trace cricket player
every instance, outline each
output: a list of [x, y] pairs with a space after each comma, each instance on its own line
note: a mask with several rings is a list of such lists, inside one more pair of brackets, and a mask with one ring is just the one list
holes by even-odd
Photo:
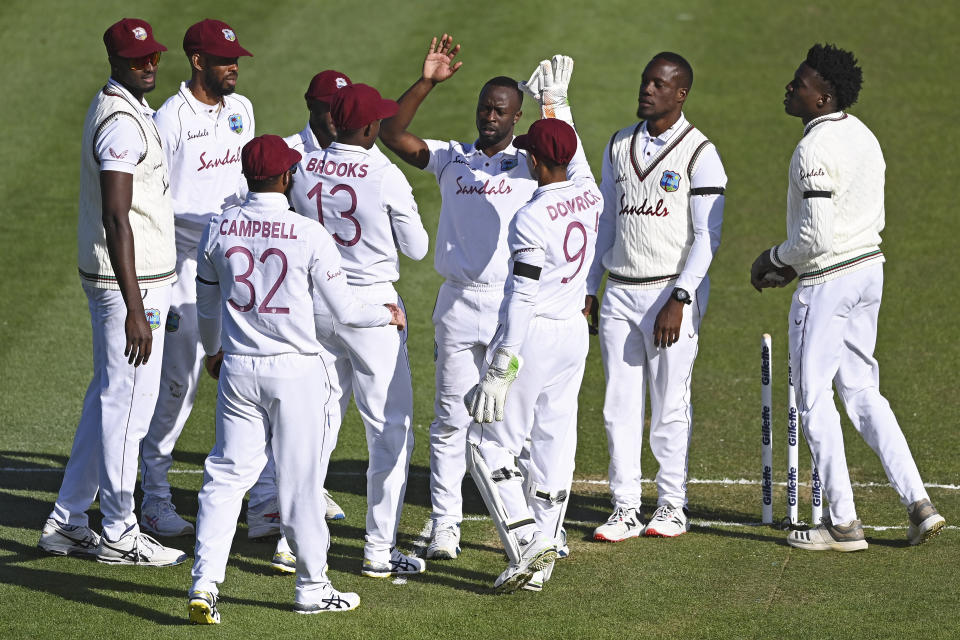
[[404, 326], [404, 314], [395, 304], [363, 304], [349, 289], [331, 237], [321, 226], [290, 211], [286, 195], [301, 155], [288, 147], [281, 137], [268, 135], [255, 138], [243, 147], [241, 160], [250, 191], [245, 201], [210, 220], [199, 245], [196, 281], [198, 325], [209, 371], [219, 375], [215, 445], [205, 463], [204, 485], [200, 493], [193, 581], [189, 603], [189, 620], [199, 624], [219, 624], [218, 585], [222, 580], [244, 493], [254, 484], [266, 462], [268, 447], [276, 460], [279, 505], [284, 533], [297, 557], [295, 611], [306, 614], [352, 610], [360, 603], [358, 595], [335, 590], [325, 574], [329, 535], [324, 516], [323, 483], [329, 460], [325, 406], [327, 396], [326, 372], [316, 334], [315, 297], [341, 324], [362, 327]]
[[[398, 114], [384, 122], [380, 139], [405, 162], [435, 174], [442, 200], [435, 250], [434, 267], [444, 279], [434, 309], [436, 383], [435, 418], [430, 428], [431, 490], [433, 533], [426, 551], [427, 558], [454, 559], [460, 552], [460, 524], [463, 519], [461, 485], [466, 469], [466, 434], [471, 421], [462, 399], [480, 375], [487, 346], [493, 339], [508, 269], [507, 232], [511, 218], [530, 198], [537, 187], [523, 155], [513, 146], [514, 128], [522, 115], [523, 92], [516, 81], [503, 75], [490, 79], [481, 89], [476, 110], [477, 139], [472, 142], [421, 139], [407, 130], [421, 103], [437, 84], [450, 79], [463, 64], [454, 60], [460, 49], [448, 34], [432, 40], [422, 66], [422, 76], [400, 97]], [[551, 60], [542, 61], [523, 88], [537, 99], [543, 117], [558, 117], [573, 124], [567, 94], [574, 61], [567, 56], [556, 56]], [[580, 146], [568, 168], [570, 180], [590, 176], [590, 169]]]
[[193, 525], [178, 515], [173, 504], [167, 475], [172, 464], [173, 449], [193, 407], [202, 366], [202, 353], [197, 326], [195, 277], [197, 249], [200, 237], [212, 215], [219, 213], [226, 197], [245, 193], [246, 187], [240, 168], [240, 150], [254, 135], [255, 124], [250, 100], [235, 93], [239, 70], [238, 57], [252, 55], [240, 45], [235, 32], [223, 21], [206, 19], [191, 26], [183, 38], [183, 49], [191, 65], [191, 77], [158, 110], [154, 118], [162, 139], [166, 162], [170, 170], [170, 185], [175, 217], [178, 282], [174, 285], [165, 328], [166, 336], [159, 397], [141, 452], [143, 499], [140, 524], [143, 529], [162, 536], [188, 535], [194, 532]]
[[[398, 250], [415, 261], [427, 255], [428, 242], [411, 189], [402, 172], [374, 147], [382, 118], [396, 114], [397, 102], [382, 99], [377, 89], [364, 84], [351, 84], [336, 91], [330, 102], [330, 115], [336, 129], [336, 140], [325, 148], [304, 154], [299, 166], [301, 178], [296, 181], [290, 197], [295, 211], [321, 223], [334, 239], [353, 296], [365, 302], [402, 304], [393, 285], [399, 277]], [[374, 578], [425, 571], [424, 560], [407, 556], [395, 548], [413, 443], [413, 393], [405, 334], [390, 329], [360, 330], [328, 323], [317, 328], [321, 342], [335, 360], [334, 369], [341, 395], [346, 399], [352, 392], [365, 426], [368, 449], [366, 538], [362, 574]]]
[[863, 73], [852, 53], [831, 45], [815, 44], [786, 87], [785, 112], [801, 119], [805, 129], [791, 159], [787, 195], [787, 240], [763, 252], [751, 267], [751, 283], [758, 289], [784, 286], [799, 277], [790, 310], [789, 345], [795, 376], [799, 416], [829, 504], [829, 515], [809, 530], [790, 532], [787, 541], [791, 546], [811, 550], [857, 551], [868, 548], [855, 508], [838, 413], [834, 403], [834, 384], [854, 427], [878, 455], [889, 480], [907, 510], [909, 521], [907, 536], [910, 545], [920, 544], [939, 533], [946, 521], [932, 505], [897, 419], [879, 389], [879, 366], [874, 356], [885, 257], [879, 247], [884, 223], [884, 196], [885, 164], [878, 140], [862, 121], [845, 111], [857, 101]]
[[[501, 327], [489, 348], [493, 358], [478, 386], [473, 389], [467, 400], [474, 422], [468, 433], [468, 466], [490, 512], [511, 563], [496, 581], [495, 589], [506, 592], [527, 585], [538, 571], [537, 591], [550, 576], [561, 540], [564, 513], [572, 482], [577, 431], [577, 400], [588, 349], [588, 329], [580, 313], [588, 270], [592, 260], [603, 199], [593, 179], [567, 180], [567, 167], [579, 145], [573, 127], [556, 118], [535, 121], [527, 134], [513, 139], [514, 148], [529, 151], [524, 158], [540, 186], [511, 220], [508, 240], [511, 268], [501, 312]], [[526, 474], [522, 474], [516, 462], [529, 438], [529, 462]]]
[[[677, 53], [665, 52], [655, 55], [643, 71], [638, 98], [637, 122], [614, 133], [604, 152], [602, 182], [604, 205], [594, 261], [589, 274], [584, 312], [596, 324], [597, 294], [604, 271], [609, 273], [598, 326], [606, 383], [604, 418], [610, 456], [609, 480], [614, 510], [607, 522], [596, 528], [593, 539], [614, 542], [640, 536], [676, 537], [688, 531], [686, 485], [689, 446], [692, 430], [691, 380], [701, 322], [707, 307], [709, 292], [708, 268], [719, 245], [727, 178], [714, 145], [684, 117], [682, 110], [694, 80], [690, 64]], [[646, 391], [650, 391], [650, 447], [659, 465], [657, 476], [657, 509], [644, 528], [641, 516], [641, 456]]]
[[[140, 19], [124, 19], [110, 26], [103, 37], [112, 71], [109, 80], [93, 99], [85, 117], [82, 141], [78, 231], [78, 268], [91, 315], [94, 375], [85, 396], [83, 409], [56, 503], [43, 528], [37, 547], [51, 554], [94, 556], [101, 563], [164, 566], [180, 564], [187, 558], [182, 551], [165, 547], [139, 529], [133, 508], [139, 446], [146, 432], [157, 398], [164, 341], [163, 327], [169, 306], [172, 284], [176, 281], [173, 212], [169, 188], [169, 175], [159, 135], [144, 95], [154, 88], [160, 55], [167, 48], [155, 40], [150, 24]], [[98, 495], [102, 519], [102, 537], [90, 530], [86, 511]]]

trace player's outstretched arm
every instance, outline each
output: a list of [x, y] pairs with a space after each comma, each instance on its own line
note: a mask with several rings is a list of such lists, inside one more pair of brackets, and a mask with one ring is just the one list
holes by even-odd
[[124, 355], [128, 357], [128, 363], [137, 366], [147, 363], [152, 351], [152, 333], [146, 319], [135, 267], [135, 251], [133, 234], [129, 221], [133, 187], [133, 174], [109, 170], [100, 172], [100, 182], [102, 197], [102, 220], [110, 259], [127, 311], [125, 322], [126, 341]]
[[398, 99], [399, 109], [396, 115], [382, 122], [380, 133], [380, 137], [384, 144], [406, 162], [423, 170], [427, 166], [429, 159], [429, 150], [425, 141], [407, 130], [419, 107], [433, 87], [453, 76], [463, 64], [454, 60], [460, 49], [460, 44], [453, 45], [453, 38], [446, 33], [438, 40], [435, 36], [432, 40], [424, 60], [421, 77]]

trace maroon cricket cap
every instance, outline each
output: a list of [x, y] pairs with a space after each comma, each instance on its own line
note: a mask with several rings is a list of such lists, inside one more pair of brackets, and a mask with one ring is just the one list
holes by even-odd
[[211, 19], [205, 19], [188, 28], [183, 41], [183, 48], [188, 57], [194, 53], [202, 53], [225, 58], [236, 58], [242, 56], [252, 56], [254, 55], [239, 45], [237, 36], [231, 27], [222, 21]]
[[242, 172], [247, 179], [254, 180], [263, 180], [279, 176], [301, 160], [302, 156], [298, 151], [291, 149], [281, 137], [269, 134], [255, 137], [245, 144], [241, 152]]
[[350, 78], [343, 73], [333, 70], [326, 70], [314, 75], [304, 96], [306, 100], [314, 100], [319, 102], [330, 103], [334, 95], [341, 89], [352, 84]]
[[155, 40], [151, 25], [145, 21], [138, 19], [125, 18], [110, 26], [103, 35], [103, 40], [109, 55], [124, 58], [139, 58], [160, 51], [167, 51], [166, 47]]
[[331, 117], [336, 127], [343, 130], [352, 130], [359, 129], [375, 121], [395, 115], [399, 107], [398, 103], [392, 100], [383, 99], [380, 93], [374, 88], [366, 84], [359, 83], [349, 85], [337, 91], [331, 101], [330, 110]]
[[533, 123], [526, 134], [518, 136], [512, 141], [515, 148], [528, 150], [557, 164], [568, 164], [577, 150], [577, 139], [574, 129], [564, 121], [553, 118], [539, 119]]

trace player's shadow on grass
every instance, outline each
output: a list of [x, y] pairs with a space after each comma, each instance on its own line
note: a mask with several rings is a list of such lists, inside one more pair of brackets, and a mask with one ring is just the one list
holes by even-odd
[[[0, 581], [6, 585], [14, 585], [40, 593], [55, 595], [63, 599], [88, 606], [99, 607], [112, 613], [120, 609], [125, 613], [156, 624], [181, 626], [189, 623], [185, 617], [175, 616], [143, 605], [131, 598], [119, 600], [116, 594], [130, 593], [158, 598], [174, 598], [180, 604], [185, 602], [186, 592], [184, 588], [162, 587], [152, 583], [155, 579], [154, 571], [177, 571], [173, 568], [111, 567], [99, 565], [94, 561], [80, 558], [53, 558], [34, 548], [9, 539], [0, 539], [0, 550], [9, 553], [0, 560]], [[287, 606], [260, 600], [238, 599], [230, 598], [231, 602], [264, 608], [287, 610]], [[44, 562], [58, 566], [71, 565], [68, 572], [26, 565], [24, 562]], [[90, 574], [91, 571], [129, 572], [130, 580]], [[56, 612], [46, 611], [46, 617], [55, 617]]]

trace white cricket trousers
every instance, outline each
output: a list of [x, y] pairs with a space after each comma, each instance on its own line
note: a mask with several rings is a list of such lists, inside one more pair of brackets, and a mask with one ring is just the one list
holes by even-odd
[[609, 480], [613, 506], [639, 508], [641, 504], [641, 454], [643, 442], [645, 400], [649, 390], [651, 414], [649, 439], [651, 450], [659, 465], [656, 480], [659, 506], [685, 507], [689, 447], [692, 431], [691, 378], [698, 347], [700, 324], [706, 309], [709, 293], [709, 282], [705, 277], [688, 306], [684, 305], [679, 340], [668, 348], [655, 346], [653, 332], [657, 315], [673, 291], [673, 282], [662, 289], [633, 289], [608, 285], [601, 304], [599, 334], [606, 384], [603, 413], [610, 457]]
[[798, 287], [794, 294], [790, 314], [789, 342], [802, 427], [820, 475], [833, 523], [842, 523], [857, 519], [845, 453], [839, 414], [834, 403], [833, 388], [835, 384], [853, 426], [879, 457], [888, 478], [904, 505], [929, 498], [900, 426], [887, 401], [879, 392], [879, 366], [873, 355], [876, 341], [878, 314], [882, 296], [883, 274], [882, 264], [878, 263], [821, 284]]
[[203, 354], [197, 322], [196, 299], [196, 245], [191, 248], [177, 245], [177, 282], [173, 285], [168, 317], [165, 328], [166, 333], [159, 392], [155, 410], [141, 448], [142, 472], [141, 484], [145, 502], [156, 500], [170, 500], [171, 494], [168, 473], [172, 465], [174, 447], [192, 410], [203, 365]]
[[462, 284], [447, 280], [440, 288], [433, 313], [435, 333], [435, 417], [430, 427], [430, 487], [433, 518], [439, 526], [462, 522], [462, 484], [466, 471], [466, 453], [467, 431], [472, 421], [464, 404], [464, 396], [480, 378], [481, 371], [485, 370], [484, 355], [497, 330], [499, 309], [503, 299], [504, 284]]
[[[376, 562], [388, 562], [395, 543], [402, 510], [414, 440], [412, 424], [413, 396], [410, 366], [406, 343], [407, 331], [398, 331], [396, 327], [355, 328], [333, 323], [323, 326], [318, 322], [318, 337], [325, 348], [335, 359], [331, 369], [336, 375], [334, 390], [338, 392], [328, 405], [332, 416], [335, 411], [338, 425], [351, 392], [365, 427], [368, 451], [366, 532], [364, 558]], [[390, 282], [363, 286], [350, 286], [351, 292], [361, 301], [368, 304], [402, 303]]]
[[322, 489], [331, 451], [324, 407], [327, 396], [327, 374], [320, 356], [289, 353], [272, 356], [225, 355], [220, 373], [216, 413], [216, 443], [205, 461], [203, 486], [200, 492], [192, 589], [218, 593], [217, 584], [222, 582], [244, 495], [253, 486], [266, 463], [268, 446], [272, 449], [275, 461], [279, 503], [283, 532], [296, 557], [296, 591], [298, 601], [307, 592], [322, 587], [329, 582], [325, 570], [329, 540]]
[[145, 312], [154, 313], [152, 350], [148, 362], [137, 367], [130, 365], [124, 353], [126, 343], [125, 324], [127, 310], [119, 291], [97, 288], [84, 281], [83, 285], [91, 317], [93, 349], [93, 377], [85, 395], [82, 412], [59, 494], [50, 517], [66, 524], [88, 526], [87, 511], [99, 491], [103, 533], [109, 540], [118, 540], [129, 528], [138, 531], [134, 505], [140, 443], [147, 431], [157, 398], [164, 343], [164, 326], [171, 293], [170, 285], [141, 291]]
[[[578, 400], [589, 345], [587, 324], [581, 314], [560, 321], [537, 316], [531, 323], [520, 352], [524, 365], [506, 396], [504, 422], [483, 424], [473, 423], [469, 429], [469, 442], [477, 444], [484, 462], [491, 471], [517, 469], [517, 458], [529, 447], [529, 462], [525, 464], [526, 482], [517, 474], [510, 473], [510, 479], [494, 483], [510, 523], [533, 518], [537, 529], [558, 544], [565, 502], [571, 488], [575, 464]], [[530, 527], [519, 527], [514, 532], [518, 538], [525, 538]]]

